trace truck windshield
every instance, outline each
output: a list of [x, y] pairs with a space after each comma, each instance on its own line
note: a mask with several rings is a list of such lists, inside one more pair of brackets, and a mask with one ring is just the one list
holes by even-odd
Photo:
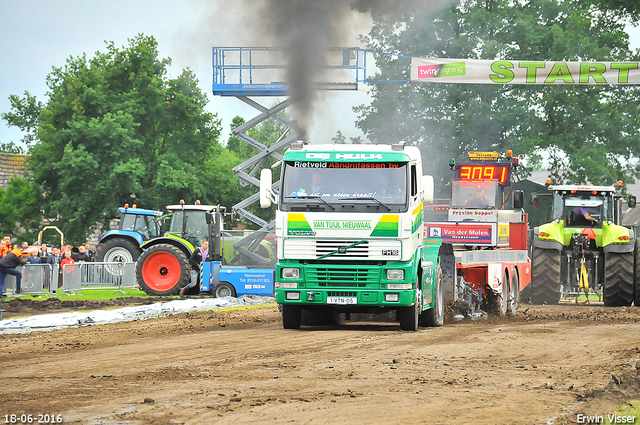
[[348, 211], [358, 212], [369, 211], [373, 208], [386, 211], [399, 212], [406, 211], [408, 203], [408, 168], [406, 163], [355, 163], [305, 162], [292, 161], [284, 163], [281, 192], [282, 196], [281, 207], [282, 211], [293, 211], [316, 210], [343, 212]]

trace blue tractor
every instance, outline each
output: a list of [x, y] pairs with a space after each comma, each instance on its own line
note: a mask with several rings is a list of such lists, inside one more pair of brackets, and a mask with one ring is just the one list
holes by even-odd
[[100, 246], [95, 256], [95, 262], [136, 262], [142, 252], [141, 245], [147, 241], [161, 236], [163, 232], [161, 220], [158, 219], [164, 214], [159, 211], [137, 208], [135, 204], [131, 208], [126, 204], [118, 209], [121, 215], [118, 229], [108, 231], [102, 234], [99, 242]]

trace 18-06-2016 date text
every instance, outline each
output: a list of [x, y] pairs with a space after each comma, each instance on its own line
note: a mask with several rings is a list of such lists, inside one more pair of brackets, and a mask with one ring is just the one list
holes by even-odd
[[56, 415], [54, 414], [6, 414], [4, 422], [6, 424], [54, 424], [63, 423], [63, 418], [61, 414]]

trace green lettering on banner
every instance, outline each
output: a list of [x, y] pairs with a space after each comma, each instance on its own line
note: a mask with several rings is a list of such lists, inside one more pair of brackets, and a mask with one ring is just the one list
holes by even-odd
[[629, 79], [629, 69], [638, 69], [638, 63], [611, 63], [611, 69], [619, 69], [618, 79], [618, 83], [628, 83]]
[[556, 80], [563, 80], [566, 84], [571, 84], [575, 83], [575, 82], [568, 68], [568, 64], [561, 62], [557, 62], [553, 67], [544, 83], [554, 84]]
[[526, 68], [526, 83], [536, 83], [536, 79], [537, 69], [541, 69], [545, 68], [545, 62], [520, 62], [519, 65], [520, 68]]
[[491, 70], [496, 73], [489, 76], [489, 77], [493, 82], [498, 83], [508, 83], [512, 81], [515, 76], [514, 72], [509, 69], [514, 67], [513, 63], [506, 61], [498, 61], [491, 64]]
[[608, 84], [605, 78], [602, 74], [606, 73], [606, 65], [601, 63], [580, 63], [580, 73], [579, 82], [583, 84], [588, 84], [590, 78], [593, 78], [593, 81], [598, 84]]

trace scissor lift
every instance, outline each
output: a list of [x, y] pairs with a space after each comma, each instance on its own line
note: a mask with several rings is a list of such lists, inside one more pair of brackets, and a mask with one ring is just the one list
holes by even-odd
[[[269, 156], [277, 161], [283, 159], [279, 152], [301, 137], [295, 123], [278, 114], [293, 103], [289, 96], [287, 84], [282, 82], [287, 66], [285, 62], [285, 49], [269, 47], [214, 47], [212, 51], [213, 77], [212, 91], [214, 95], [235, 97], [258, 111], [258, 115], [232, 130], [233, 135], [259, 149], [259, 153], [235, 167], [233, 171], [237, 174], [241, 186], [253, 185], [259, 188], [259, 179], [255, 177]], [[366, 51], [359, 48], [331, 48], [324, 52], [326, 59], [326, 81], [316, 82], [316, 89], [321, 90], [358, 90], [358, 84], [366, 82]], [[246, 255], [251, 255], [251, 246], [258, 246], [263, 238], [274, 229], [273, 221], [267, 222], [245, 208], [259, 200], [259, 192], [257, 192], [232, 207], [232, 213], [240, 215], [261, 226], [260, 230], [237, 243], [238, 249]], [[267, 146], [248, 136], [245, 132], [269, 118], [274, 119], [288, 127], [274, 144]], [[279, 103], [269, 109], [250, 97], [286, 97]], [[274, 192], [278, 193], [280, 182], [276, 181], [273, 185]], [[244, 248], [249, 245], [249, 249]]]

